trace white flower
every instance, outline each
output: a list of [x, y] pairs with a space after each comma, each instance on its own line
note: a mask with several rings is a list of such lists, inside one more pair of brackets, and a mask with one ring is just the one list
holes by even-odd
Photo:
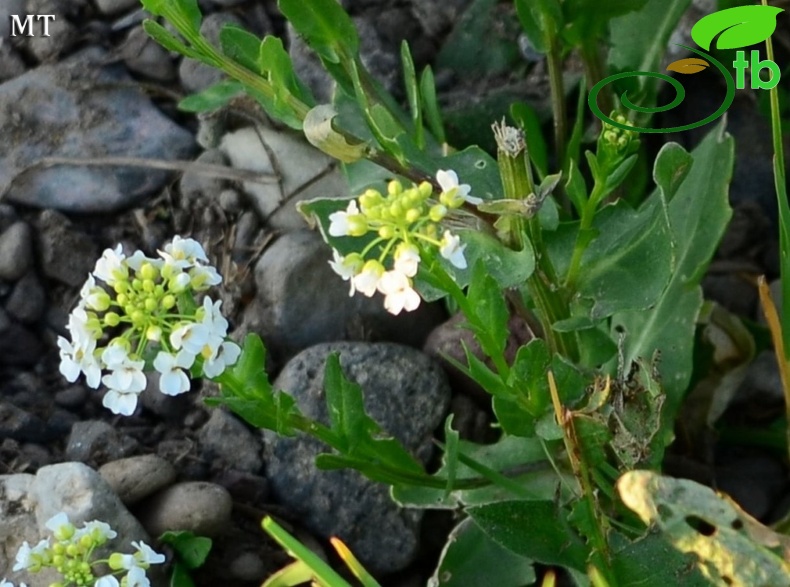
[[241, 353], [241, 349], [236, 343], [229, 341], [225, 341], [220, 346], [217, 352], [203, 363], [203, 372], [206, 377], [213, 378], [218, 376], [224, 371], [226, 367], [235, 364]]
[[353, 296], [356, 290], [353, 278], [359, 273], [362, 268], [363, 264], [362, 258], [358, 255], [349, 255], [344, 257], [335, 249], [333, 249], [333, 260], [328, 262], [333, 271], [343, 279], [343, 281], [350, 281], [350, 287], [349, 296]]
[[172, 347], [176, 350], [184, 349], [193, 356], [200, 354], [204, 346], [208, 341], [210, 332], [208, 327], [202, 323], [187, 323], [172, 331], [169, 338]]
[[165, 555], [156, 552], [148, 545], [142, 541], [132, 541], [131, 544], [137, 551], [134, 555], [135, 559], [142, 565], [160, 564], [165, 561]]
[[120, 584], [116, 577], [111, 575], [107, 575], [98, 579], [94, 584], [94, 587], [120, 587]]
[[60, 349], [60, 359], [59, 372], [72, 384], [79, 376], [80, 372], [85, 373], [87, 385], [94, 389], [98, 388], [101, 377], [101, 367], [94, 353], [96, 346], [96, 341], [91, 339], [85, 341], [80, 345], [69, 341], [60, 335], [57, 342]]
[[166, 244], [164, 251], [157, 251], [160, 255], [167, 263], [179, 268], [183, 269], [195, 266], [200, 261], [208, 263], [208, 259], [204, 250], [200, 243], [190, 238], [185, 239], [176, 235], [171, 243]]
[[15, 560], [15, 564], [11, 571], [17, 572], [30, 567], [34, 564], [33, 557], [42, 555], [50, 546], [48, 538], [39, 542], [35, 547], [31, 547], [27, 541], [24, 541], [17, 553]]
[[467, 263], [464, 256], [465, 244], [461, 245], [460, 242], [460, 237], [456, 235], [452, 235], [449, 231], [445, 231], [441, 242], [440, 253], [442, 257], [449, 260], [451, 264], [460, 269], [467, 269]]
[[50, 518], [45, 524], [45, 527], [50, 530], [54, 532], [58, 530], [62, 527], [70, 524], [70, 522], [67, 513], [61, 512]]
[[404, 242], [398, 246], [394, 254], [394, 270], [399, 272], [408, 277], [414, 277], [418, 270], [420, 259], [419, 251], [416, 246]]
[[110, 388], [102, 400], [102, 405], [117, 415], [121, 415], [128, 416], [134, 413], [137, 405], [138, 397], [140, 392], [126, 391], [117, 390]]
[[468, 203], [476, 205], [483, 202], [482, 198], [473, 197], [469, 195], [471, 188], [468, 184], [459, 184], [459, 180], [455, 171], [451, 170], [439, 170], [436, 175], [437, 180], [444, 193], [450, 193], [453, 189], [457, 190], [455, 193]]
[[161, 259], [147, 257], [142, 251], [138, 250], [126, 259], [126, 265], [136, 272], [140, 270], [144, 262], [148, 262], [154, 267], [159, 269], [164, 265], [164, 261]]
[[204, 314], [202, 322], [209, 330], [209, 336], [214, 336], [224, 338], [226, 334], [229, 325], [227, 320], [221, 312], [222, 300], [214, 301], [208, 296], [203, 299], [203, 306]]
[[197, 291], [203, 291], [222, 282], [222, 278], [215, 268], [212, 266], [194, 266], [189, 271], [190, 285]]
[[118, 533], [114, 531], [109, 524], [98, 520], [94, 520], [89, 522], [84, 523], [82, 528], [76, 530], [74, 537], [76, 541], [84, 535], [91, 535], [95, 537], [100, 536], [106, 540], [114, 539]]
[[154, 361], [154, 368], [161, 374], [159, 383], [160, 391], [166, 395], [175, 396], [190, 390], [190, 381], [183, 369], [188, 369], [194, 362], [195, 356], [187, 351], [183, 349], [175, 355], [162, 351], [160, 351]]
[[[14, 587], [14, 584], [4, 578], [0, 581], [0, 587]], [[26, 587], [28, 586], [24, 583], [20, 583], [18, 587]]]
[[382, 276], [378, 284], [378, 290], [385, 295], [384, 305], [386, 310], [397, 316], [402, 310], [411, 311], [415, 310], [420, 304], [420, 299], [419, 295], [412, 287], [411, 280], [405, 275], [397, 271], [387, 271]]
[[144, 569], [138, 566], [134, 566], [129, 569], [126, 578], [126, 587], [150, 587], [150, 582], [145, 573]]
[[348, 217], [354, 215], [358, 215], [360, 212], [357, 206], [356, 200], [351, 200], [345, 211], [340, 211], [330, 214], [329, 219], [330, 221], [329, 234], [336, 237], [343, 236], [348, 236], [350, 227], [348, 221]]
[[104, 281], [111, 286], [120, 278], [128, 277], [128, 272], [124, 263], [125, 256], [122, 251], [122, 247], [119, 243], [115, 249], [105, 249], [101, 257], [96, 264], [93, 273], [94, 276]]
[[370, 260], [363, 267], [360, 273], [353, 277], [353, 286], [367, 297], [372, 297], [376, 291], [380, 280], [384, 273], [384, 269], [378, 261]]

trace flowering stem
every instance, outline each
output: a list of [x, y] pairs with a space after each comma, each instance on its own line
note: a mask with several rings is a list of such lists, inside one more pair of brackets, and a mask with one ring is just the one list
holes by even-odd
[[593, 190], [590, 197], [584, 206], [582, 212], [579, 229], [568, 271], [565, 278], [564, 287], [570, 290], [574, 287], [580, 270], [582, 257], [592, 240], [590, 232], [597, 207], [605, 195], [605, 186], [603, 181], [596, 180]]

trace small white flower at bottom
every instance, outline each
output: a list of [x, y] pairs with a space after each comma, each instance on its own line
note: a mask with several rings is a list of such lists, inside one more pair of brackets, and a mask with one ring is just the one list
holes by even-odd
[[372, 297], [378, 288], [379, 281], [384, 273], [384, 268], [378, 261], [370, 260], [363, 267], [360, 273], [353, 278], [353, 284], [356, 290], [368, 297]]
[[378, 290], [385, 295], [384, 305], [386, 310], [397, 316], [402, 310], [413, 311], [420, 305], [420, 296], [412, 287], [411, 280], [405, 275], [397, 271], [388, 271], [383, 274], [378, 284]]
[[419, 250], [413, 244], [401, 243], [397, 248], [394, 254], [394, 270], [399, 272], [408, 277], [414, 277], [417, 273], [420, 260]]
[[110, 388], [102, 400], [102, 405], [117, 415], [121, 415], [128, 416], [134, 413], [138, 400], [139, 392], [125, 391], [117, 390]]
[[131, 544], [137, 551], [134, 556], [139, 563], [144, 565], [157, 564], [163, 563], [166, 560], [164, 555], [155, 551], [143, 541], [132, 541]]
[[[4, 578], [0, 581], [0, 587], [14, 587], [14, 584]], [[20, 583], [18, 587], [26, 587], [28, 586], [24, 583]]]
[[362, 262], [360, 257], [356, 261], [351, 255], [344, 257], [335, 249], [333, 249], [333, 260], [328, 262], [333, 271], [345, 281], [350, 281], [350, 286], [349, 297], [353, 296], [356, 290], [353, 278], [358, 274], [361, 269]]
[[457, 189], [457, 195], [470, 204], [476, 205], [484, 202], [481, 198], [470, 196], [471, 187], [467, 184], [459, 184], [459, 179], [455, 171], [451, 170], [439, 170], [436, 175], [437, 181], [444, 192], [450, 192], [454, 189]]
[[33, 556], [40, 555], [51, 546], [48, 539], [42, 539], [36, 546], [31, 547], [27, 541], [24, 541], [17, 553], [15, 560], [15, 564], [11, 571], [17, 572], [29, 568], [33, 563]]
[[440, 253], [442, 257], [450, 261], [451, 264], [460, 269], [467, 269], [467, 263], [464, 255], [465, 245], [460, 245], [460, 238], [456, 235], [452, 235], [449, 231], [445, 231], [441, 242]]
[[99, 578], [95, 583], [93, 587], [120, 587], [120, 584], [116, 577], [111, 575]]
[[330, 225], [329, 230], [329, 234], [336, 237], [343, 236], [348, 236], [350, 228], [349, 226], [348, 217], [360, 214], [360, 212], [357, 206], [356, 200], [351, 200], [345, 211], [341, 211], [335, 212], [329, 215]]
[[173, 397], [190, 390], [190, 381], [184, 369], [190, 369], [196, 357], [185, 350], [181, 350], [176, 355], [162, 351], [158, 353], [154, 361], [153, 366], [160, 374], [159, 386], [162, 393]]

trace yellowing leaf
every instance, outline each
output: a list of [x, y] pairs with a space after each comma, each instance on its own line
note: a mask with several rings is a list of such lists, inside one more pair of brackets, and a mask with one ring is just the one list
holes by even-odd
[[705, 60], [700, 58], [690, 57], [675, 61], [667, 66], [667, 70], [683, 74], [694, 74], [704, 70], [711, 65]]
[[648, 471], [629, 471], [618, 480], [617, 489], [624, 504], [634, 511], [645, 523], [659, 527], [675, 547], [682, 552], [696, 554], [699, 558], [698, 566], [704, 575], [715, 584], [736, 587], [790, 587], [790, 565], [782, 558], [790, 545], [790, 538], [777, 534], [744, 512], [732, 501], [715, 493], [712, 489], [689, 480], [673, 479]]

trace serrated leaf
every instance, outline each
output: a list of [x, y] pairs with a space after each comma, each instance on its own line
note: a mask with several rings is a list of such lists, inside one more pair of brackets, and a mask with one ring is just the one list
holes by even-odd
[[775, 32], [777, 15], [784, 10], [773, 6], [752, 5], [731, 8], [715, 12], [704, 17], [695, 24], [691, 31], [692, 39], [701, 47], [706, 50], [710, 50], [714, 39], [718, 36], [716, 48], [722, 50], [740, 48], [763, 42]]
[[226, 80], [213, 85], [198, 93], [188, 96], [180, 101], [178, 105], [179, 109], [188, 112], [202, 112], [214, 110], [222, 107], [231, 100], [245, 91], [243, 84], [234, 80]]
[[332, 63], [340, 63], [341, 58], [353, 59], [357, 55], [359, 48], [359, 37], [352, 20], [336, 0], [278, 0], [278, 6], [285, 17], [310, 46], [322, 59]]
[[438, 567], [428, 582], [428, 587], [466, 587], [470, 585], [495, 585], [499, 587], [521, 587], [536, 580], [532, 561], [506, 549], [490, 539], [471, 519], [467, 518], [455, 527], [450, 534], [441, 555]]
[[584, 570], [589, 552], [587, 548], [568, 523], [559, 509], [559, 505], [551, 501], [510, 501], [466, 508], [467, 512], [477, 525], [493, 540], [502, 546], [519, 555], [547, 565], [559, 565]]
[[705, 576], [716, 584], [737, 587], [779, 587], [790, 586], [790, 565], [782, 557], [790, 546], [790, 538], [775, 533], [741, 510], [730, 500], [717, 496], [714, 490], [689, 480], [667, 478], [649, 471], [629, 471], [618, 480], [617, 489], [624, 504], [635, 512], [646, 524], [655, 525], [661, 529], [676, 548], [683, 552], [696, 554], [699, 558], [699, 568]]

